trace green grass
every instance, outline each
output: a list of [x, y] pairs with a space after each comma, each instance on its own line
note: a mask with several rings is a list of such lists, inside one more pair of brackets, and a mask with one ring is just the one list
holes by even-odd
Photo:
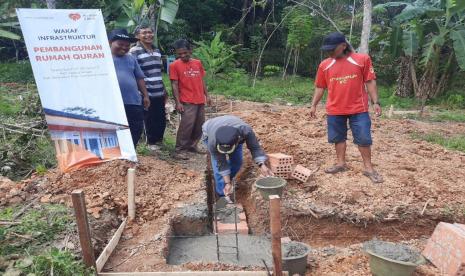
[[[66, 250], [60, 250], [49, 246], [53, 241], [61, 239], [61, 237], [74, 231], [73, 216], [72, 210], [61, 204], [43, 204], [29, 208], [22, 216], [18, 218], [19, 224], [6, 227], [0, 227], [0, 274], [13, 275], [51, 275], [51, 271], [56, 275], [93, 275], [91, 271], [85, 269], [81, 261], [77, 260], [75, 256], [70, 252]], [[13, 216], [22, 206], [8, 207], [0, 210], [0, 219], [8, 221], [12, 220]]]
[[443, 146], [448, 149], [455, 150], [463, 152], [465, 152], [465, 135], [460, 135], [448, 137], [442, 135], [438, 133], [431, 133], [425, 134], [415, 133], [411, 135], [414, 139], [418, 139]]
[[431, 116], [431, 120], [434, 121], [443, 122], [447, 121], [456, 122], [465, 122], [465, 110], [445, 110], [434, 114]]
[[17, 98], [7, 87], [0, 84], [0, 115], [8, 116], [12, 116], [20, 112], [21, 110], [21, 105]]
[[300, 104], [306, 104], [310, 103], [314, 88], [313, 87], [313, 80], [309, 78], [299, 77], [289, 77], [284, 80], [279, 77], [271, 77], [259, 79], [257, 80], [255, 88], [252, 87], [252, 78], [240, 72], [236, 72], [227, 76], [219, 77], [209, 81], [209, 89], [212, 94], [218, 94], [241, 100], [246, 100], [260, 102], [265, 102], [269, 103], [274, 102]]
[[29, 61], [22, 61], [17, 63], [0, 63], [0, 83], [13, 83], [11, 82], [20, 83], [27, 83], [34, 82], [34, 79], [31, 66]]

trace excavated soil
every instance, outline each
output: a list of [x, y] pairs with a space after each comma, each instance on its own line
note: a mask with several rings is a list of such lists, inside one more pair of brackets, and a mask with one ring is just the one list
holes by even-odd
[[[334, 148], [326, 142], [326, 126], [323, 108], [319, 110], [319, 119], [309, 119], [307, 108], [242, 102], [231, 102], [221, 100], [219, 112], [232, 112], [251, 124], [267, 153], [279, 152], [292, 155], [296, 164], [300, 164], [315, 172], [306, 184], [290, 179], [284, 190], [282, 205], [282, 218], [283, 234], [312, 246], [307, 275], [369, 275], [368, 259], [362, 251], [362, 242], [377, 238], [390, 241], [401, 241], [421, 252], [427, 239], [439, 220], [465, 222], [465, 206], [463, 202], [465, 171], [465, 154], [412, 138], [413, 133], [441, 133], [448, 136], [465, 133], [465, 123], [433, 123], [404, 120], [373, 119], [373, 161], [377, 170], [384, 176], [385, 183], [375, 185], [362, 175], [363, 168], [360, 156], [355, 146], [349, 141], [347, 151], [348, 171], [335, 175], [324, 174], [324, 168], [334, 163]], [[166, 241], [174, 207], [197, 202], [205, 202], [205, 188], [203, 180], [204, 156], [199, 156], [189, 162], [180, 164], [169, 160], [159, 160], [154, 157], [139, 157], [140, 161], [137, 165], [124, 161], [115, 161], [66, 174], [55, 171], [34, 179], [0, 187], [0, 206], [29, 200], [38, 195], [41, 202], [56, 202], [71, 205], [69, 193], [75, 189], [84, 189], [89, 214], [98, 222], [108, 211], [123, 217], [127, 211], [127, 197], [126, 172], [129, 167], [136, 167], [136, 190], [137, 220], [128, 225], [116, 249], [105, 266], [106, 271], [170, 271], [193, 270], [255, 270], [264, 268], [198, 262], [172, 266], [166, 264]], [[253, 187], [258, 174], [247, 152], [244, 168], [239, 177], [238, 201], [244, 206], [251, 234], [266, 235], [269, 231], [268, 205]], [[422, 265], [416, 270], [415, 275], [438, 275], [438, 271], [430, 265]]]

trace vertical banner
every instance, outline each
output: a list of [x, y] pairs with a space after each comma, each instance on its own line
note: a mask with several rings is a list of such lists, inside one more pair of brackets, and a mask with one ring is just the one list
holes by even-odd
[[137, 161], [136, 153], [133, 145], [109, 45], [102, 15], [100, 10], [67, 10], [45, 9], [17, 9], [17, 13], [27, 48], [34, 75], [51, 137], [54, 143], [59, 167], [64, 172], [122, 157], [132, 161]]

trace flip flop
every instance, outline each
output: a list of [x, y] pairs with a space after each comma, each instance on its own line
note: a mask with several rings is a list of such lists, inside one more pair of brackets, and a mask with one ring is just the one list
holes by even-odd
[[330, 167], [326, 169], [325, 168], [325, 173], [331, 174], [335, 174], [341, 172], [343, 172], [347, 170], [347, 166], [343, 165], [344, 166], [339, 165], [335, 165], [331, 167]]
[[363, 175], [368, 177], [373, 183], [380, 183], [384, 182], [383, 178], [379, 173], [375, 171], [371, 172], [364, 171], [363, 174]]

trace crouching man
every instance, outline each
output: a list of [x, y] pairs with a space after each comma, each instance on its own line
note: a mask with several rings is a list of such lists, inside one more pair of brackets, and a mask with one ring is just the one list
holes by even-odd
[[254, 161], [260, 169], [262, 176], [272, 176], [273, 174], [269, 167], [264, 163], [267, 159], [265, 152], [261, 147], [251, 126], [246, 123], [236, 116], [226, 115], [210, 119], [205, 122], [202, 127], [203, 135], [202, 140], [206, 145], [211, 156], [211, 160], [216, 186], [216, 194], [221, 197], [228, 196], [233, 192], [232, 181], [241, 168], [243, 159], [243, 144], [246, 143], [247, 147], [250, 151]]

